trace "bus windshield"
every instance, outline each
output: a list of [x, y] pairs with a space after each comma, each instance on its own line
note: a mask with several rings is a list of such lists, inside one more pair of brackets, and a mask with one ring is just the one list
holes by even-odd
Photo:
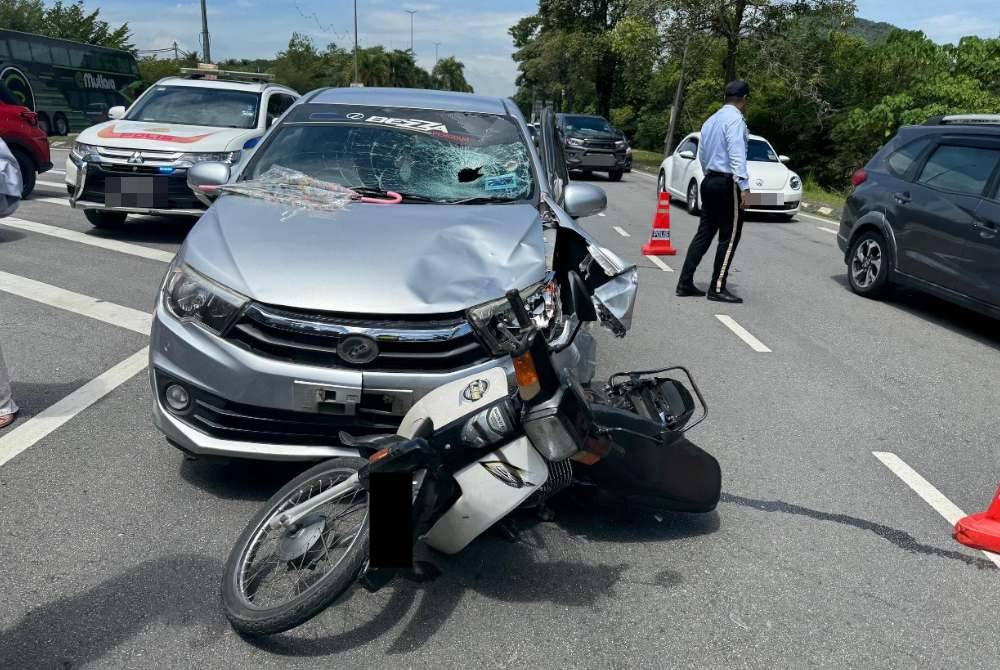
[[254, 92], [189, 86], [161, 86], [154, 87], [136, 103], [127, 116], [126, 120], [248, 129], [256, 127], [260, 95]]

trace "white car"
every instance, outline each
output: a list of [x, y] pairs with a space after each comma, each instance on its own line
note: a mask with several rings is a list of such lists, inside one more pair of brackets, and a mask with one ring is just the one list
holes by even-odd
[[186, 182], [188, 168], [201, 161], [240, 162], [271, 126], [299, 96], [293, 89], [269, 83], [266, 75], [207, 69], [191, 70], [184, 76], [164, 78], [143, 93], [129, 108], [113, 107], [108, 112], [109, 121], [92, 126], [80, 133], [67, 159], [65, 180], [72, 207], [83, 210], [90, 223], [99, 228], [121, 227], [129, 213], [200, 216], [207, 207], [193, 195]]
[[[778, 215], [789, 220], [799, 212], [802, 194], [802, 185], [800, 177], [784, 165], [789, 159], [786, 155], [779, 155], [765, 138], [750, 134], [747, 155], [751, 200], [746, 212]], [[661, 162], [658, 178], [658, 192], [668, 192], [672, 197], [685, 202], [690, 213], [697, 214], [699, 210], [700, 187], [704, 176], [699, 154], [700, 132], [688, 134], [679, 144], [677, 149]]]

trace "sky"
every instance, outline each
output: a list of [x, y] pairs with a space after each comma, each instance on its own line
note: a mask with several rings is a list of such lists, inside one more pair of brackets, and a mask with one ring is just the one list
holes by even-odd
[[[516, 67], [510, 57], [513, 49], [507, 29], [519, 19], [536, 12], [537, 0], [437, 0], [431, 1], [357, 0], [360, 45], [406, 49], [410, 46], [410, 14], [405, 10], [415, 10], [413, 25], [414, 47], [419, 65], [429, 69], [434, 65], [436, 41], [440, 57], [454, 56], [466, 64], [466, 77], [478, 93], [509, 97], [515, 90]], [[353, 45], [352, 0], [207, 0], [213, 61], [231, 57], [271, 57], [286, 46], [292, 31], [309, 35], [320, 46], [333, 42], [348, 48]], [[877, 21], [886, 21], [904, 28], [922, 30], [937, 42], [954, 42], [963, 35], [1000, 36], [1000, 2], [995, 0], [856, 0], [858, 16]], [[84, 0], [89, 9], [100, 8], [102, 18], [114, 24], [127, 21], [139, 49], [170, 47], [175, 40], [182, 49], [200, 50], [200, 2], [169, 0]]]

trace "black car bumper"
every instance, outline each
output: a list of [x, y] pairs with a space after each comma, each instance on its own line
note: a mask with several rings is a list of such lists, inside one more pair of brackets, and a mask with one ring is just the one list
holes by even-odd
[[599, 171], [617, 169], [626, 169], [626, 151], [610, 151], [597, 149], [566, 146], [565, 151], [568, 169], [585, 169]]

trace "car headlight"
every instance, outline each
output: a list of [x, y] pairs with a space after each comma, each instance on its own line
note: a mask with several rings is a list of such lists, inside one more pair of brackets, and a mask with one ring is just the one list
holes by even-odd
[[[467, 317], [479, 336], [494, 356], [512, 352], [520, 331], [516, 317], [510, 304], [506, 297], [477, 306], [467, 311]], [[535, 325], [549, 339], [558, 334], [564, 320], [563, 316], [559, 283], [551, 277], [520, 292], [527, 310]]]
[[584, 146], [584, 141], [579, 138], [571, 137], [566, 140], [568, 145], [576, 147], [580, 147]]
[[234, 164], [240, 161], [242, 152], [239, 150], [228, 152], [203, 152], [185, 153], [180, 155], [177, 160], [179, 162], [186, 162], [192, 165], [201, 162], [221, 162], [229, 164]]
[[163, 289], [165, 303], [171, 312], [181, 320], [199, 322], [214, 333], [219, 334], [229, 325], [249, 299], [209, 279], [186, 265], [180, 265], [169, 270]]
[[801, 187], [801, 180], [797, 175], [793, 173], [790, 178], [789, 183], [790, 187], [794, 190], [799, 190]]
[[75, 158], [82, 160], [92, 160], [96, 161], [99, 160], [98, 147], [96, 146], [78, 142], [74, 142], [71, 151], [71, 155]]
[[626, 147], [626, 142], [623, 140], [619, 140], [615, 142], [615, 145], [616, 149], [625, 149]]

